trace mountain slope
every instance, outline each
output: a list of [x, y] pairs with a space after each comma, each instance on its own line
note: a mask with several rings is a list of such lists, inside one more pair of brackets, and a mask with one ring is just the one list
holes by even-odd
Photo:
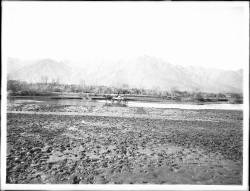
[[15, 71], [11, 73], [9, 73], [9, 78], [17, 80], [20, 80], [34, 83], [39, 82], [43, 82], [48, 81], [46, 82], [58, 81], [62, 83], [70, 83], [71, 81], [72, 69], [68, 66], [61, 62], [57, 62], [53, 60], [49, 59], [45, 59], [37, 61], [36, 61], [31, 64], [25, 66], [20, 69]]
[[207, 69], [199, 67], [194, 67], [192, 66], [188, 67], [176, 66], [157, 58], [148, 56], [142, 56], [134, 59], [120, 60], [116, 62], [105, 62], [105, 61], [86, 66], [83, 62], [83, 66], [78, 68], [72, 68], [62, 62], [57, 62], [50, 59], [39, 60], [23, 67], [21, 69], [10, 72], [9, 76], [13, 79], [21, 80], [31, 82], [41, 82], [46, 77], [48, 81], [57, 80], [61, 83], [78, 83], [83, 80], [88, 85], [103, 85], [119, 87], [123, 86], [125, 84], [132, 88], [135, 87], [137, 88], [158, 89], [170, 91], [174, 89], [184, 91], [222, 92], [233, 92], [238, 93], [242, 92], [242, 70], [236, 71], [230, 71], [214, 69]]

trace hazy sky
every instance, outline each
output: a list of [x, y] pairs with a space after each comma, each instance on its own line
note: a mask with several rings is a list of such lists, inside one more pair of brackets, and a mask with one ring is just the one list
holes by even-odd
[[16, 57], [22, 59], [52, 58], [58, 60], [67, 60], [82, 64], [90, 61], [106, 59], [111, 60], [116, 60], [126, 58], [137, 57], [143, 55], [147, 55], [159, 57], [171, 63], [184, 66], [189, 65], [229, 69], [237, 69], [242, 68], [244, 64], [248, 64], [248, 44], [249, 40], [248, 27], [248, 2], [223, 2], [218, 3], [206, 2], [190, 2], [182, 3], [178, 2], [174, 3], [170, 2], [2, 2], [3, 18], [2, 26], [3, 52], [5, 57]]

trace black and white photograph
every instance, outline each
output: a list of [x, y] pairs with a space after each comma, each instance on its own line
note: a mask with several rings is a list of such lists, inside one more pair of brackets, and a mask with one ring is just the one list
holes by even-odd
[[1, 113], [1, 190], [209, 190], [248, 190], [249, 140], [249, 2], [185, 2], [155, 1], [127, 2], [55, 1], [2, 1], [2, 48]]

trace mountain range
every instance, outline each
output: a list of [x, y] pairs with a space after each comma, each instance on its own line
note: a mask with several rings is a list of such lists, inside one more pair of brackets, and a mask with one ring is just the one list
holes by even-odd
[[150, 56], [140, 56], [140, 57], [124, 60], [120, 60], [116, 62], [101, 62], [97, 64], [88, 64], [82, 63], [80, 68], [69, 64], [71, 63], [60, 62], [50, 59], [44, 59], [33, 61], [24, 61], [10, 57], [7, 62], [7, 67], [8, 79], [19, 80], [36, 83], [37, 82], [43, 82], [45, 79], [47, 82], [56, 81], [68, 84], [78, 84], [83, 82], [87, 85], [103, 85], [117, 87], [122, 87], [154, 89], [172, 91], [170, 90], [191, 91], [196, 92], [200, 91], [205, 92], [224, 93], [228, 92], [237, 93], [242, 93], [243, 83], [243, 71], [242, 69], [234, 71], [190, 66], [186, 67], [171, 64], [161, 59]]

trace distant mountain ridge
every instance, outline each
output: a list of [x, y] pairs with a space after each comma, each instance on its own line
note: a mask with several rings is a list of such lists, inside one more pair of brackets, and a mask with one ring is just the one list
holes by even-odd
[[20, 80], [30, 82], [42, 82], [46, 79], [48, 82], [57, 81], [61, 83], [74, 84], [79, 84], [82, 80], [88, 85], [102, 85], [120, 87], [125, 85], [131, 88], [135, 87], [138, 88], [155, 89], [171, 91], [171, 90], [212, 92], [216, 93], [220, 92], [222, 93], [227, 92], [242, 93], [243, 79], [243, 70], [232, 71], [213, 69], [208, 69], [194, 66], [184, 67], [171, 64], [163, 60], [149, 56], [142, 56], [134, 59], [122, 60], [108, 64], [100, 63], [97, 65], [90, 65], [80, 68], [72, 67], [63, 62], [58, 62], [51, 59], [45, 59], [29, 62], [31, 63], [24, 65], [19, 59], [9, 59], [7, 66], [9, 79]]

